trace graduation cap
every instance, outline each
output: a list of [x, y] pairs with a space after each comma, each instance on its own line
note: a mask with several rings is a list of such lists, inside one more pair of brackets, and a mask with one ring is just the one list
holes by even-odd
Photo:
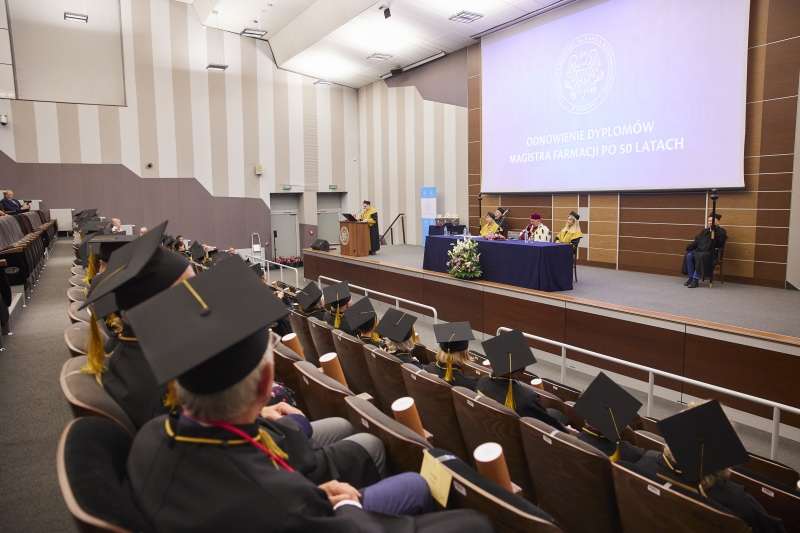
[[279, 299], [273, 297], [269, 288], [247, 272], [247, 265], [239, 258], [234, 258], [177, 285], [130, 310], [127, 315], [132, 327], [136, 332], [141, 347], [158, 383], [163, 384], [174, 378], [188, 391], [198, 394], [211, 394], [225, 389], [239, 382], [258, 366], [267, 348], [270, 336], [268, 325], [288, 315], [289, 311]]
[[76, 214], [73, 218], [77, 221], [79, 221], [86, 218], [95, 216], [97, 212], [97, 208], [93, 208], [91, 209], [83, 210]]
[[323, 293], [326, 304], [330, 305], [332, 309], [337, 309], [346, 305], [351, 299], [351, 295], [349, 289], [349, 285], [347, 281], [328, 286], [323, 289]]
[[205, 255], [205, 251], [202, 245], [199, 244], [198, 241], [194, 241], [189, 249], [190, 254], [192, 261], [198, 261], [202, 259]]
[[[106, 295], [100, 298], [92, 304], [94, 314], [98, 317], [106, 317], [120, 309], [116, 301], [116, 297], [113, 292]], [[95, 279], [99, 278], [102, 274], [95, 277]]]
[[714, 217], [717, 221], [721, 220], [722, 216], [721, 214], [717, 213], [709, 213], [708, 218]]
[[399, 343], [407, 340], [412, 336], [413, 330], [413, 326], [417, 319], [417, 317], [397, 309], [391, 308], [386, 311], [376, 328], [375, 332], [382, 336]]
[[350, 327], [363, 332], [368, 331], [374, 327], [377, 314], [369, 298], [364, 297], [344, 311], [344, 315]]
[[304, 310], [310, 310], [322, 297], [323, 293], [314, 282], [311, 282], [300, 290], [298, 290], [296, 297], [298, 302], [303, 309]]
[[92, 238], [97, 234], [95, 233], [91, 233], [84, 236], [78, 248], [78, 254], [81, 261], [81, 265], [85, 268], [89, 267], [88, 266], [88, 258], [91, 252], [90, 247], [90, 242]]
[[518, 328], [511, 331], [482, 342], [484, 351], [492, 366], [493, 374], [498, 377], [507, 375], [515, 372], [537, 362], [531, 351], [523, 334], [521, 329]]
[[80, 223], [78, 227], [79, 232], [84, 234], [91, 233], [99, 232], [105, 230], [106, 225], [98, 219], [86, 219]]
[[717, 400], [713, 400], [659, 421], [658, 426], [685, 478], [691, 482], [701, 483], [702, 477], [745, 462], [749, 459], [749, 455]]
[[462, 351], [468, 349], [470, 340], [474, 340], [474, 336], [469, 321], [452, 323], [436, 324], [433, 326], [436, 339], [443, 351], [448, 353]]
[[492, 212], [487, 212], [487, 216], [494, 220], [496, 220], [496, 217], [494, 213]]
[[127, 310], [171, 286], [184, 272], [189, 263], [186, 258], [168, 251], [159, 246], [160, 236], [167, 224], [166, 220], [152, 231], [134, 240], [113, 253], [106, 268], [107, 275], [98, 283], [93, 283], [87, 299], [82, 308], [111, 292], [115, 293], [120, 310]]
[[259, 280], [263, 279], [264, 272], [263, 268], [262, 268], [260, 263], [256, 262], [249, 265], [248, 268], [257, 275]]
[[137, 236], [122, 234], [102, 234], [98, 233], [93, 235], [90, 240], [90, 245], [94, 246], [96, 243], [99, 249], [97, 251], [100, 261], [108, 262], [112, 253], [123, 246], [137, 238]]
[[577, 213], [573, 211], [572, 210], [569, 214], [569, 216], [572, 216], [576, 221], [580, 219], [580, 215]]
[[603, 435], [613, 442], [619, 443], [620, 434], [634, 417], [642, 405], [642, 403], [603, 373], [601, 372], [594, 380], [574, 405], [574, 410]]

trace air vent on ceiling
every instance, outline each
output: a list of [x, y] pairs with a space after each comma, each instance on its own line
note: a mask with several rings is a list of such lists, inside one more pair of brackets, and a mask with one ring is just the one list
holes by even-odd
[[245, 28], [240, 34], [240, 35], [259, 39], [264, 37], [267, 34], [267, 30], [265, 30], [254, 28]]
[[367, 57], [367, 59], [377, 61], [384, 61], [389, 59], [394, 56], [390, 55], [392, 54], [378, 53], [373, 53], [373, 54]]
[[454, 15], [449, 18], [450, 21], [458, 22], [468, 24], [483, 17], [483, 15], [477, 13], [466, 11], [462, 11]]

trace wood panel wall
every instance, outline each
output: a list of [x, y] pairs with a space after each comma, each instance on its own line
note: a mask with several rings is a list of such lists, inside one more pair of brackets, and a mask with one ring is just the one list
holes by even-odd
[[[744, 162], [745, 190], [722, 193], [717, 206], [729, 238], [725, 251], [725, 279], [729, 281], [776, 287], [785, 287], [794, 144], [800, 65], [800, 3], [796, 0], [752, 0], [748, 54], [745, 154]], [[535, 194], [483, 195], [481, 210], [485, 213], [499, 206], [509, 209], [509, 230], [519, 231], [533, 212], [539, 213], [544, 223], [555, 233], [561, 229], [570, 210], [581, 208], [581, 230], [589, 236], [582, 243], [578, 261], [582, 264], [678, 276], [686, 244], [702, 229], [711, 204], [705, 192], [677, 192], [567, 195]], [[468, 48], [470, 228], [474, 235], [482, 224], [478, 207], [481, 178], [481, 65], [480, 44]]]

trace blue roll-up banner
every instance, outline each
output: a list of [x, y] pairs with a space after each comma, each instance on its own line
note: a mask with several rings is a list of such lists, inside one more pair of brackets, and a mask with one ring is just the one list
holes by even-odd
[[436, 187], [421, 187], [420, 191], [421, 203], [422, 231], [422, 238], [423, 246], [425, 246], [425, 241], [428, 235], [430, 226], [435, 224], [437, 211], [436, 196]]

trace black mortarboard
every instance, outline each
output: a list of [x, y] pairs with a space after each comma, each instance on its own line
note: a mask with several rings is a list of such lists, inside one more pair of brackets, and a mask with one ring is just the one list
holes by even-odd
[[459, 322], [455, 323], [436, 324], [433, 326], [436, 339], [442, 350], [449, 353], [462, 351], [468, 349], [470, 340], [474, 340], [474, 336], [469, 322]]
[[[94, 314], [98, 317], [106, 317], [112, 313], [114, 313], [120, 309], [116, 302], [116, 297], [113, 292], [106, 295], [100, 298], [92, 304], [93, 306]], [[102, 274], [94, 277], [92, 281], [103, 275]]]
[[492, 212], [487, 212], [487, 216], [495, 220], [496, 218], [495, 214]]
[[264, 272], [263, 267], [262, 269], [261, 264], [256, 262], [256, 263], [249, 264], [249, 269], [256, 274], [259, 280], [263, 279]]
[[101, 261], [108, 262], [112, 253], [123, 246], [137, 238], [137, 236], [122, 234], [95, 234], [90, 241], [90, 245], [99, 244], [98, 256]]
[[78, 228], [80, 232], [84, 234], [97, 232], [104, 230], [106, 225], [98, 219], [86, 219], [80, 223]]
[[122, 247], [112, 254], [106, 269], [108, 273], [101, 282], [94, 285], [83, 307], [114, 291], [120, 310], [127, 310], [171, 286], [186, 269], [189, 263], [186, 258], [168, 251], [159, 246], [160, 238], [167, 223], [166, 221], [153, 230]]
[[322, 297], [323, 293], [314, 282], [311, 282], [300, 290], [298, 290], [296, 297], [299, 304], [305, 310], [311, 309]]
[[90, 209], [84, 210], [78, 213], [73, 217], [76, 221], [80, 221], [95, 216], [97, 212], [97, 208], [94, 208]]
[[685, 478], [691, 482], [699, 482], [702, 476], [714, 473], [745, 462], [749, 459], [749, 455], [717, 400], [713, 400], [658, 421], [658, 426], [677, 463]]
[[637, 413], [642, 403], [603, 373], [601, 372], [594, 380], [574, 405], [574, 410], [603, 435], [613, 442], [617, 442], [621, 433]]
[[339, 283], [325, 287], [323, 290], [323, 294], [325, 299], [325, 303], [331, 306], [332, 309], [342, 307], [349, 303], [351, 298], [348, 282], [344, 281]]
[[409, 339], [412, 334], [413, 326], [417, 319], [416, 317], [398, 309], [390, 308], [385, 313], [379, 323], [375, 331], [381, 336], [386, 337], [395, 342], [403, 342]]
[[205, 256], [205, 251], [202, 245], [199, 244], [198, 241], [194, 241], [189, 249], [192, 261], [198, 261]]
[[572, 211], [568, 214], [577, 220], [581, 219], [580, 218], [580, 215], [577, 213], [573, 211]]
[[267, 326], [287, 315], [288, 310], [279, 299], [273, 297], [269, 288], [247, 272], [247, 265], [239, 258], [225, 262], [158, 295], [129, 311], [127, 316], [158, 383], [163, 384], [174, 378], [188, 391], [198, 394], [211, 394], [225, 389], [239, 382], [258, 366], [268, 346], [270, 332]]
[[485, 353], [492, 366], [492, 374], [499, 377], [507, 375], [536, 363], [535, 359], [520, 328], [508, 332], [497, 336], [482, 343]]
[[351, 328], [359, 329], [361, 331], [368, 331], [374, 327], [375, 321], [377, 314], [369, 298], [365, 297], [345, 310], [344, 316]]
[[721, 220], [722, 216], [721, 214], [717, 213], [709, 213], [708, 218], [709, 216], [709, 218], [713, 216], [717, 221]]
[[95, 235], [97, 235], [96, 233], [92, 233], [84, 236], [78, 248], [78, 254], [81, 261], [81, 264], [85, 269], [88, 265], [88, 257], [90, 253], [90, 242]]

